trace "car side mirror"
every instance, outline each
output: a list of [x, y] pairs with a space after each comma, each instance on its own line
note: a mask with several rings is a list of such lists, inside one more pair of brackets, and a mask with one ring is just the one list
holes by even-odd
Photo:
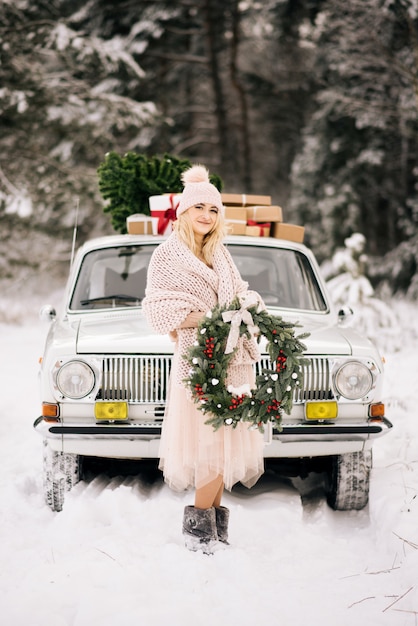
[[42, 322], [52, 322], [56, 317], [56, 312], [55, 308], [51, 305], [47, 304], [42, 307], [39, 313], [39, 316]]
[[351, 317], [352, 317], [354, 313], [350, 306], [345, 306], [338, 310], [338, 319], [340, 324], [348, 322]]

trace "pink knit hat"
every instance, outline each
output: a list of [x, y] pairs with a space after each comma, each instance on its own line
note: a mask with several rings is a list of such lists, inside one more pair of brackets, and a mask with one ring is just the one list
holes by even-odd
[[209, 182], [209, 173], [205, 167], [200, 165], [196, 165], [183, 172], [181, 177], [184, 187], [177, 211], [177, 217], [189, 209], [190, 207], [200, 203], [208, 203], [218, 208], [223, 216], [225, 210], [222, 201], [221, 195], [217, 188]]

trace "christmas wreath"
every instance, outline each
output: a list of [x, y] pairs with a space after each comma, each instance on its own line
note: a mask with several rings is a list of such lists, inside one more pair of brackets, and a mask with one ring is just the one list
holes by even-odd
[[[200, 411], [208, 416], [207, 424], [211, 424], [215, 430], [224, 425], [230, 425], [235, 428], [239, 422], [245, 422], [263, 432], [266, 425], [270, 420], [279, 431], [282, 414], [291, 412], [294, 390], [302, 384], [302, 367], [309, 361], [302, 356], [306, 346], [301, 342], [308, 334], [295, 336], [295, 328], [299, 325], [283, 321], [282, 317], [271, 315], [265, 310], [259, 311], [258, 303], [250, 298], [243, 302], [237, 298], [226, 308], [217, 306], [207, 313], [198, 326], [197, 339], [186, 356], [190, 366], [189, 377], [185, 380]], [[242, 334], [250, 338], [256, 334], [258, 343], [264, 335], [267, 341], [266, 348], [270, 358], [270, 368], [262, 368], [256, 376], [256, 389], [251, 389], [249, 384], [236, 388], [226, 385], [228, 366], [235, 352], [238, 339]]]

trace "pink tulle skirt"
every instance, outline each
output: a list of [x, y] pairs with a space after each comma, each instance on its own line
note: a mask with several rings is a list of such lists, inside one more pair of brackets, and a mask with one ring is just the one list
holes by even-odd
[[[231, 490], [235, 483], [240, 482], [250, 488], [255, 484], [264, 471], [263, 449], [264, 441], [259, 431], [251, 429], [244, 423], [238, 424], [236, 428], [225, 426], [215, 431], [212, 426], [205, 424], [207, 417], [197, 409], [183, 384], [174, 383], [175, 377], [172, 374], [160, 444], [160, 468], [168, 485], [176, 491], [181, 491], [191, 487], [200, 488], [220, 475], [224, 477], [225, 489]], [[254, 374], [251, 365], [241, 366], [239, 368], [239, 380], [234, 381], [236, 385], [251, 381]], [[179, 357], [175, 354], [173, 365], [173, 370]]]

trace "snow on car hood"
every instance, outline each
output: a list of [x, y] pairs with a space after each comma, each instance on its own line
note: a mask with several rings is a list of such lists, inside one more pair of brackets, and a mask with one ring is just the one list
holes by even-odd
[[[80, 321], [77, 340], [77, 354], [126, 354], [149, 353], [169, 353], [173, 351], [174, 344], [170, 340], [167, 335], [159, 335], [153, 332], [148, 325], [142, 312], [137, 310], [133, 312], [109, 312], [83, 318]], [[310, 333], [309, 337], [303, 341], [307, 347], [307, 354], [316, 355], [351, 355], [356, 337], [351, 336], [343, 329], [334, 325], [327, 325], [326, 320], [305, 320], [302, 328], [296, 328], [295, 334], [299, 335], [306, 331]]]

